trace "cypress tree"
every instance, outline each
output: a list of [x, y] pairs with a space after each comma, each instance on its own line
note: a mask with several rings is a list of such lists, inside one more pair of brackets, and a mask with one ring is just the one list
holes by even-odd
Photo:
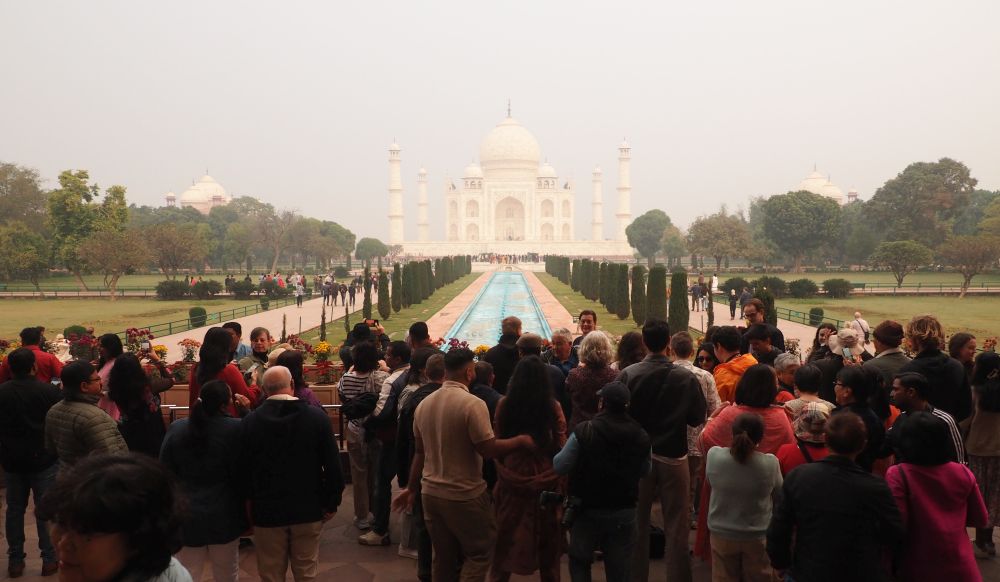
[[578, 259], [574, 259], [572, 262], [572, 268], [570, 280], [570, 285], [572, 290], [577, 292], [580, 290], [579, 281], [580, 269], [581, 261]]
[[777, 314], [775, 308], [775, 297], [771, 292], [765, 289], [761, 289], [754, 293], [754, 297], [761, 300], [765, 308], [765, 321], [773, 325], [777, 326]]
[[678, 269], [672, 274], [671, 283], [671, 290], [669, 314], [669, 324], [672, 333], [688, 330], [690, 313], [688, 306], [687, 291], [687, 273], [682, 269]]
[[606, 294], [606, 298], [607, 302], [606, 307], [609, 313], [616, 313], [618, 309], [618, 269], [616, 264], [612, 263], [608, 263], [607, 269], [608, 281], [606, 285], [607, 289]]
[[657, 265], [650, 269], [648, 280], [647, 291], [647, 319], [666, 319], [666, 304], [667, 300], [666, 295], [666, 269], [661, 265]]
[[384, 320], [388, 320], [392, 313], [389, 286], [389, 278], [385, 270], [380, 270], [378, 280], [378, 301], [377, 306], [380, 317]]
[[423, 261], [423, 270], [424, 274], [423, 278], [424, 284], [424, 299], [428, 299], [434, 292], [434, 274], [432, 261], [430, 259]]
[[434, 261], [434, 269], [435, 273], [434, 282], [434, 289], [440, 288], [444, 284], [443, 277], [443, 271], [441, 267], [441, 259], [437, 257]]
[[393, 311], [399, 312], [402, 307], [401, 270], [399, 263], [394, 263], [391, 284], [391, 303]]
[[645, 280], [646, 270], [643, 265], [635, 265], [631, 271], [631, 303], [633, 319], [637, 326], [644, 324], [646, 317], [646, 284]]
[[617, 304], [615, 312], [619, 319], [623, 320], [627, 318], [630, 312], [629, 289], [629, 272], [627, 264], [620, 264], [616, 266], [618, 273], [616, 279], [617, 288], [616, 297]]
[[407, 308], [413, 304], [412, 296], [412, 271], [409, 264], [407, 264], [402, 266], [401, 281], [401, 295], [402, 307]]
[[363, 312], [363, 317], [366, 319], [372, 319], [372, 302], [371, 297], [372, 285], [370, 277], [370, 271], [367, 266], [364, 270], [364, 279], [363, 283], [364, 287]]
[[607, 306], [607, 291], [608, 281], [607, 262], [601, 262], [598, 267], [599, 277], [599, 284], [597, 289], [598, 301], [603, 305]]

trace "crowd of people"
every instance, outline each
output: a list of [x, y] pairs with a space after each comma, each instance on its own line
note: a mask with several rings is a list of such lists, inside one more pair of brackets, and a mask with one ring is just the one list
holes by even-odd
[[[328, 415], [303, 378], [304, 354], [256, 327], [245, 344], [241, 327], [233, 323], [207, 330], [189, 385], [190, 415], [164, 427], [159, 396], [174, 383], [154, 352], [129, 353], [113, 333], [99, 337], [99, 360], [62, 362], [43, 350], [39, 328], [24, 329], [21, 346], [0, 363], [0, 458], [7, 484], [8, 574], [21, 577], [25, 569], [24, 518], [30, 495], [34, 495], [43, 575], [61, 574], [65, 580], [198, 580], [208, 568], [216, 581], [239, 579], [239, 548], [253, 544], [259, 576], [264, 581], [317, 579], [322, 528], [340, 508], [348, 471], [353, 502], [351, 522], [361, 546], [398, 545], [398, 555], [414, 559], [417, 580], [508, 580], [514, 574], [559, 581], [561, 559], [567, 555], [571, 580], [588, 582], [598, 557], [609, 581], [692, 580], [693, 559], [709, 562], [714, 580], [979, 580], [977, 560], [996, 556], [992, 529], [1000, 523], [1000, 354], [977, 351], [971, 334], [946, 335], [933, 315], [869, 326], [859, 315], [844, 328], [821, 324], [804, 360], [785, 352], [783, 332], [766, 321], [765, 305], [752, 298], [742, 308], [749, 325], [712, 327], [700, 340], [655, 318], [618, 339], [600, 330], [595, 311], [580, 313], [578, 334], [559, 327], [547, 339], [524, 331], [516, 316], [503, 319], [498, 343], [478, 358], [468, 348], [437, 349], [424, 322], [412, 324], [405, 339], [391, 342], [381, 327], [358, 323], [340, 351], [345, 370], [337, 386], [346, 444], [346, 472]], [[392, 510], [399, 512], [397, 540], [391, 535]]]

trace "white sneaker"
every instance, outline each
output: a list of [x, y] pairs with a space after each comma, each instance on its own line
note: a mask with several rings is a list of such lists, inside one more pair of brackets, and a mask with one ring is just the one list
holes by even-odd
[[379, 534], [374, 531], [368, 531], [368, 532], [358, 537], [358, 544], [370, 546], [386, 546], [390, 544], [390, 538], [388, 534]]
[[398, 555], [402, 557], [413, 559], [415, 560], [418, 559], [418, 551], [414, 549], [410, 549], [400, 544], [398, 548]]
[[354, 527], [362, 531], [370, 530], [374, 519], [370, 513], [367, 518], [361, 519], [356, 517], [353, 522]]

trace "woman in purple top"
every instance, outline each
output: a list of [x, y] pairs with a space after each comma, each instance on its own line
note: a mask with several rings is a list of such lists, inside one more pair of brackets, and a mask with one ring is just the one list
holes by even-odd
[[571, 432], [578, 423], [591, 419], [598, 413], [598, 402], [597, 391], [616, 379], [618, 372], [610, 367], [614, 354], [614, 349], [608, 336], [603, 332], [595, 330], [585, 335], [578, 349], [580, 366], [571, 370], [567, 377], [565, 385], [567, 394], [570, 396], [572, 407], [567, 431]]
[[299, 399], [303, 400], [316, 407], [322, 409], [322, 404], [315, 395], [309, 388], [303, 377], [303, 367], [304, 361], [302, 352], [295, 350], [286, 350], [279, 355], [276, 361], [276, 365], [285, 366], [290, 372], [293, 380], [294, 396]]

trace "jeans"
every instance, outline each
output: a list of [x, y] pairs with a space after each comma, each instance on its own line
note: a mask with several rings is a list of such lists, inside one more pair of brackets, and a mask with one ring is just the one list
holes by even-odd
[[[58, 470], [58, 462], [48, 468], [35, 473], [6, 473], [6, 497], [8, 505], [6, 515], [6, 534], [8, 542], [8, 556], [11, 563], [22, 563], [26, 556], [24, 549], [25, 536], [24, 531], [24, 516], [27, 509], [29, 494], [33, 494], [36, 504], [54, 481]], [[49, 535], [48, 523], [37, 519], [36, 526], [41, 554], [44, 563], [57, 563], [57, 557]]]
[[603, 549], [606, 580], [610, 582], [628, 582], [632, 555], [636, 541], [636, 510], [632, 508], [618, 510], [584, 510], [578, 514], [570, 530], [569, 557], [569, 569], [572, 582], [590, 582], [594, 550], [599, 547]]
[[379, 451], [375, 480], [374, 494], [372, 500], [374, 518], [373, 531], [384, 536], [389, 530], [392, 490], [392, 481], [397, 472], [396, 449], [392, 443], [388, 444], [383, 443]]

